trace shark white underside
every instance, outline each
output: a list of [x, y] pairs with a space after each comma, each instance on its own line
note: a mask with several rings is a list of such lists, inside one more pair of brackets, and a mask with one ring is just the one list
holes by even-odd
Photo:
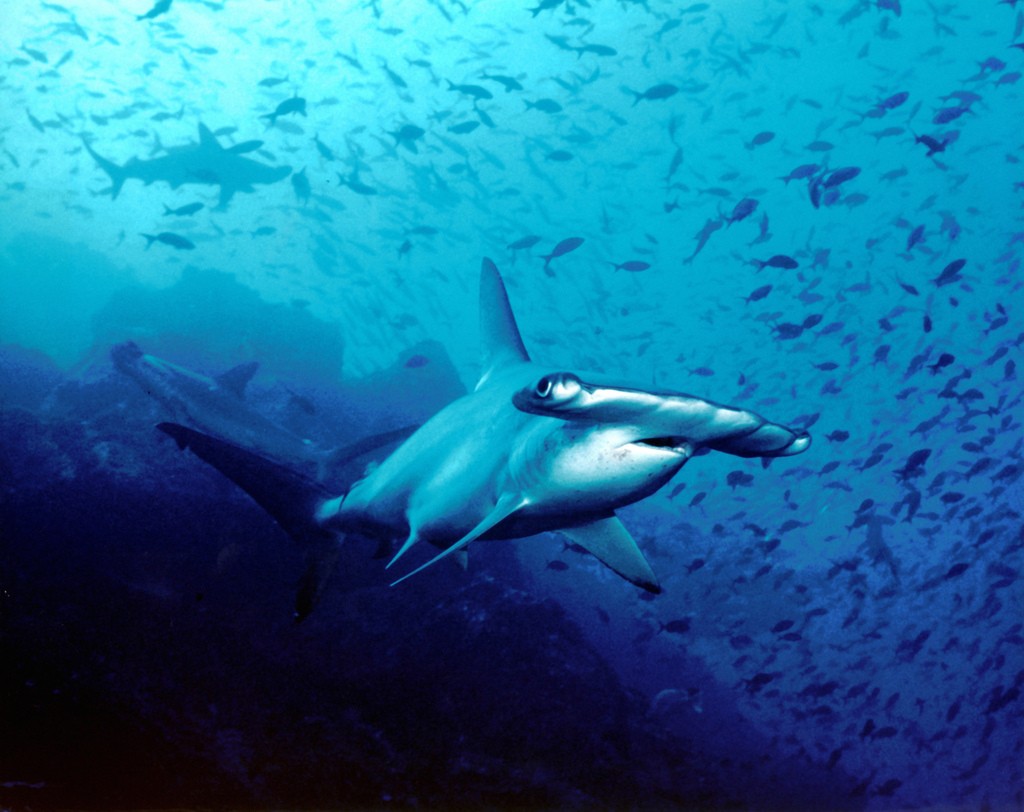
[[[389, 567], [420, 541], [442, 549], [440, 553], [395, 583], [480, 540], [520, 538], [547, 531], [561, 531], [631, 583], [653, 592], [660, 591], [657, 579], [638, 547], [615, 514], [616, 509], [647, 497], [668, 482], [699, 449], [710, 449], [744, 457], [777, 457], [802, 453], [810, 444], [809, 434], [768, 421], [753, 412], [678, 393], [652, 391], [608, 382], [600, 376], [533, 364], [527, 355], [497, 267], [483, 260], [480, 299], [483, 372], [476, 389], [438, 412], [374, 469], [340, 496], [329, 496], [312, 484], [305, 490], [284, 472], [285, 484], [275, 489], [273, 476], [252, 473], [260, 466], [251, 453], [172, 423], [160, 427], [230, 477], [267, 509], [294, 536], [315, 539], [314, 548], [328, 548], [353, 532], [402, 542]], [[313, 594], [306, 595], [307, 610], [323, 585], [323, 565], [312, 564]]]

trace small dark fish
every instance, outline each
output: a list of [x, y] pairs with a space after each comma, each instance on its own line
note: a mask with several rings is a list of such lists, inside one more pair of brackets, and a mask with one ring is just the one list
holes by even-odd
[[941, 287], [956, 281], [960, 279], [960, 272], [966, 264], [966, 259], [957, 259], [947, 265], [940, 274], [939, 276], [932, 280], [936, 286]]
[[696, 558], [690, 564], [685, 567], [690, 574], [704, 567], [706, 563], [704, 559], [700, 558]]
[[835, 430], [825, 436], [831, 442], [843, 442], [849, 439], [850, 433], [844, 430]]
[[835, 170], [825, 177], [822, 183], [822, 187], [826, 189], [837, 187], [842, 184], [856, 177], [861, 173], [861, 169], [857, 167], [847, 167]]
[[624, 270], [632, 272], [638, 272], [646, 270], [651, 267], [650, 263], [638, 260], [631, 260], [623, 263], [608, 263], [614, 266], [614, 270]]
[[737, 203], [732, 212], [727, 219], [727, 223], [730, 227], [733, 223], [739, 222], [752, 214], [758, 208], [758, 201], [751, 198], [745, 198]]
[[306, 174], [306, 170], [304, 167], [300, 172], [294, 173], [291, 177], [291, 181], [296, 198], [301, 201], [304, 205], [307, 204], [311, 196], [311, 186]]
[[535, 109], [547, 114], [554, 114], [562, 111], [562, 106], [554, 100], [545, 98], [535, 102], [525, 101], [527, 109]]
[[963, 574], [970, 566], [967, 562], [961, 562], [952, 566], [947, 572], [944, 577], [945, 580], [950, 580]]
[[751, 486], [754, 480], [753, 476], [742, 471], [731, 471], [726, 478], [726, 482], [731, 488]]
[[805, 318], [801, 325], [804, 330], [811, 329], [816, 326], [822, 321], [823, 317], [821, 314], [812, 314]]
[[162, 232], [156, 235], [140, 234], [148, 240], [146, 250], [156, 241], [166, 244], [178, 250], [191, 250], [196, 247], [191, 241], [179, 235], [168, 232]]
[[331, 149], [319, 139], [318, 134], [314, 136], [314, 143], [320, 155], [327, 161], [332, 161], [336, 160], [336, 157]]
[[204, 204], [200, 202], [189, 203], [175, 209], [172, 209], [165, 204], [164, 207], [164, 216], [189, 216], [204, 208]]
[[787, 631], [795, 625], [793, 620], [787, 620], [780, 621], [774, 625], [771, 631], [776, 634]]
[[306, 99], [296, 95], [291, 98], [281, 102], [272, 113], [262, 115], [259, 117], [270, 119], [270, 125], [275, 124], [278, 117], [295, 113], [306, 117]]
[[889, 110], [894, 109], [904, 104], [908, 100], [910, 93], [905, 91], [891, 95], [877, 104], [878, 108], [885, 110]]
[[547, 161], [565, 162], [573, 160], [574, 156], [570, 151], [558, 149], [551, 152], [545, 157]]
[[348, 178], [337, 172], [340, 185], [346, 186], [359, 195], [368, 196], [372, 196], [377, 194], [377, 190], [358, 179], [357, 175], [354, 173]]
[[413, 152], [418, 153], [416, 141], [425, 135], [426, 131], [422, 128], [418, 126], [410, 124], [405, 124], [398, 130], [390, 133], [395, 138], [396, 144], [401, 144], [405, 146]]
[[258, 86], [271, 88], [288, 81], [288, 77], [281, 78], [277, 77], [268, 77], [258, 81]]
[[915, 136], [915, 143], [920, 143], [925, 145], [928, 150], [925, 156], [930, 157], [937, 153], [945, 151], [947, 144], [945, 140], [941, 141], [931, 136], [925, 135]]
[[492, 81], [502, 85], [505, 89], [506, 93], [514, 91], [523, 90], [523, 86], [515, 79], [513, 77], [498, 75], [494, 75], [485, 74], [481, 78]]
[[725, 221], [721, 218], [714, 218], [707, 221], [701, 230], [696, 236], [697, 241], [697, 245], [693, 253], [683, 262], [690, 263], [695, 258], [706, 245], [713, 233], [722, 228]]
[[896, 472], [899, 479], [904, 480], [918, 477], [924, 474], [924, 467], [931, 453], [931, 449], [919, 449], [912, 453], [908, 458], [903, 467]]
[[610, 46], [599, 44], [587, 44], [574, 49], [580, 57], [583, 53], [592, 53], [601, 56], [613, 56], [617, 55], [618, 51]]
[[690, 631], [691, 623], [689, 619], [684, 618], [669, 621], [667, 624], [661, 622], [659, 632], [667, 632], [673, 634], [684, 634]]
[[234, 145], [224, 151], [234, 154], [243, 154], [254, 151], [263, 146], [264, 141], [255, 139], [242, 142]]
[[775, 255], [765, 261], [755, 260], [758, 266], [758, 270], [768, 267], [790, 270], [799, 267], [799, 263], [793, 258], [786, 255]]
[[468, 84], [460, 84], [456, 85], [449, 80], [448, 83], [449, 87], [449, 91], [455, 91], [471, 97], [475, 100], [488, 100], [493, 98], [493, 94], [485, 88], [481, 86]]
[[665, 100], [672, 97], [678, 93], [679, 88], [673, 84], [667, 83], [662, 83], [651, 87], [641, 93], [631, 91], [635, 98], [633, 105], [634, 106], [642, 100], [647, 100], [651, 101], [658, 100]]
[[763, 299], [770, 293], [774, 285], [769, 284], [758, 287], [745, 298], [745, 302], [747, 303], [759, 301]]
[[936, 363], [928, 365], [933, 374], [937, 374], [942, 369], [955, 362], [955, 356], [947, 352], [948, 353], [942, 353]]
[[956, 106], [941, 109], [933, 118], [933, 123], [939, 125], [949, 123], [955, 120], [971, 110], [966, 106]]
[[771, 131], [762, 131], [754, 136], [752, 140], [746, 145], [747, 149], [753, 150], [756, 147], [761, 146], [770, 142], [775, 138], [775, 133]]
[[407, 368], [419, 368], [429, 364], [429, 359], [425, 356], [421, 354], [414, 354], [407, 359], [403, 365]]
[[137, 20], [152, 19], [167, 12], [171, 5], [172, 0], [158, 0], [149, 11], [142, 15], [137, 15]]
[[528, 249], [540, 242], [542, 238], [536, 235], [530, 235], [519, 239], [509, 244], [507, 248], [514, 251], [519, 250]]
[[547, 569], [560, 572], [568, 570], [569, 566], [565, 562], [556, 559], [548, 563], [546, 567]]
[[789, 340], [797, 338], [803, 333], [804, 329], [801, 325], [793, 323], [785, 322], [775, 326], [774, 329], [777, 336], [780, 340]]
[[480, 121], [467, 121], [459, 124], [448, 127], [448, 131], [458, 134], [467, 134], [472, 132], [480, 126]]
[[786, 176], [780, 178], [788, 185], [789, 181], [794, 180], [806, 179], [816, 174], [821, 166], [812, 163], [799, 166], [794, 169]]
[[562, 256], [575, 250], [583, 244], [584, 238], [572, 237], [565, 239], [558, 243], [550, 254], [543, 256], [544, 261], [544, 270], [549, 276], [553, 276], [548, 267], [551, 260]]

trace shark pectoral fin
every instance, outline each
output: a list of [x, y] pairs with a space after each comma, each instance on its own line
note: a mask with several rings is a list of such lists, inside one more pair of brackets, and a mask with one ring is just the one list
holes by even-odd
[[294, 613], [295, 621], [300, 622], [310, 614], [317, 604], [336, 566], [341, 548], [341, 538], [321, 539], [308, 547], [305, 553], [306, 568], [299, 582]]
[[[448, 556], [457, 553], [510, 515], [528, 504], [529, 500], [521, 495], [513, 494], [505, 494], [498, 501], [493, 509], [470, 532], [427, 562], [391, 584], [392, 587]], [[399, 552], [399, 556], [404, 551], [405, 545]]]
[[560, 532], [568, 536], [572, 541], [585, 549], [618, 574], [632, 583], [655, 594], [662, 592], [654, 573], [634, 540], [615, 514], [612, 516], [582, 525], [559, 529]]
[[218, 375], [215, 379], [219, 386], [231, 392], [239, 398], [243, 398], [246, 386], [255, 374], [259, 367], [259, 362], [253, 361], [236, 366]]

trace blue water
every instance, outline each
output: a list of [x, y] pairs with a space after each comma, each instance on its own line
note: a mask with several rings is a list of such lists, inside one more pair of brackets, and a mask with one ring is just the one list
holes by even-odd
[[[1006, 0], [787, 2], [430, 2], [43, 2], [16, 0], [4, 9], [0, 149], [0, 452], [4, 700], [0, 800], [5, 806], [638, 807], [1021, 809], [1024, 508], [1020, 380], [1024, 181], [1021, 150], [1024, 8]], [[109, 350], [122, 341], [206, 377], [258, 360], [246, 399], [255, 412], [325, 447], [420, 420], [476, 384], [478, 268], [486, 255], [502, 270], [525, 343], [534, 360], [741, 406], [813, 435], [809, 451], [768, 464], [714, 453], [693, 460], [659, 493], [620, 512], [665, 587], [653, 600], [553, 535], [486, 546], [465, 572], [446, 561], [391, 590], [372, 543], [352, 547], [316, 614], [297, 627], [289, 616], [302, 556], [243, 494], [152, 429], [174, 414], [112, 365]], [[583, 242], [545, 261], [569, 237]]]

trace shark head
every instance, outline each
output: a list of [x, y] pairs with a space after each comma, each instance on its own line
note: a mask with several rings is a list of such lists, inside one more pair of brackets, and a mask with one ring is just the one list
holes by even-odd
[[802, 452], [810, 443], [808, 434], [775, 425], [748, 411], [729, 407], [681, 393], [651, 391], [605, 383], [583, 381], [576, 373], [562, 371], [546, 373], [512, 395], [512, 404], [521, 412], [555, 419], [556, 425], [548, 428], [540, 459], [545, 472], [544, 481], [572, 495], [579, 507], [585, 509], [590, 500], [597, 512], [639, 501], [657, 490], [677, 473], [691, 457], [708, 449], [725, 451], [742, 456], [786, 456]]

